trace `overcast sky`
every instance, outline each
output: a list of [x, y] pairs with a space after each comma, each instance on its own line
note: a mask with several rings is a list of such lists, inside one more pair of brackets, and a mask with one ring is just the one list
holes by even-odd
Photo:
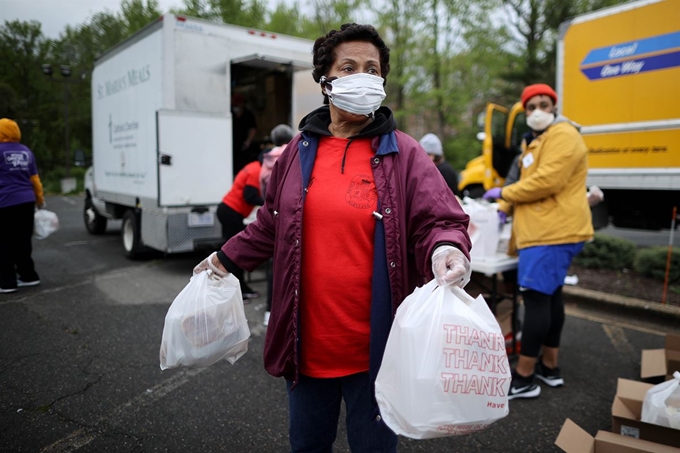
[[[25, 21], [36, 20], [42, 24], [42, 33], [49, 38], [58, 38], [60, 33], [64, 31], [67, 25], [76, 26], [84, 23], [95, 13], [106, 10], [120, 12], [120, 0], [0, 0], [0, 20], [3, 25], [4, 21], [19, 20]], [[167, 12], [171, 8], [178, 8], [182, 6], [182, 0], [158, 0], [159, 8], [162, 12]]]

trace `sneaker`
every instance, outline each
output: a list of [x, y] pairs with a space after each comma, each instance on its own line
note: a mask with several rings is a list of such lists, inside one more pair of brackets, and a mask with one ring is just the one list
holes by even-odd
[[17, 281], [17, 286], [20, 287], [26, 287], [35, 286], [40, 284], [40, 280], [27, 281], [23, 281], [19, 279]]
[[12, 293], [17, 291], [17, 288], [7, 288], [9, 289], [0, 288], [0, 293]]
[[512, 400], [516, 398], [535, 398], [539, 396], [541, 392], [540, 386], [535, 382], [534, 375], [527, 377], [519, 376], [513, 369], [512, 374], [512, 380], [507, 399]]
[[546, 384], [553, 388], [560, 387], [564, 385], [564, 381], [561, 375], [559, 367], [549, 368], [542, 363], [542, 359], [539, 358], [536, 364], [535, 369], [535, 376]]
[[263, 326], [268, 326], [270, 316], [270, 312], [269, 311], [265, 311], [264, 313]]

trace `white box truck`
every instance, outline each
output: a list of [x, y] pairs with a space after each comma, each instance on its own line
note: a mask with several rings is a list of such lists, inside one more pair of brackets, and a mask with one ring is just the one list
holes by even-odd
[[92, 79], [93, 166], [86, 173], [86, 193], [84, 219], [87, 230], [94, 235], [104, 233], [109, 219], [122, 219], [122, 242], [127, 256], [134, 259], [150, 248], [166, 253], [189, 252], [203, 245], [221, 244], [221, 226], [215, 215], [216, 207], [233, 182], [233, 167], [231, 93], [242, 93], [258, 124], [258, 137], [264, 137], [277, 124], [285, 123], [295, 127], [303, 116], [321, 104], [322, 96], [311, 75], [313, 41], [251, 29], [167, 14], [108, 51], [95, 61]]

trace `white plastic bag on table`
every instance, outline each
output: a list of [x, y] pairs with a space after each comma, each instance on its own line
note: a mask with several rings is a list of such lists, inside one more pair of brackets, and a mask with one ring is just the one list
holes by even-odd
[[34, 218], [34, 231], [33, 236], [38, 239], [44, 239], [59, 229], [59, 221], [56, 213], [43, 209], [39, 209], [35, 211]]
[[645, 422], [672, 428], [676, 429], [680, 429], [680, 372], [676, 371], [673, 374], [673, 379], [657, 385], [648, 390], [643, 401], [641, 420]]
[[470, 252], [472, 258], [481, 258], [492, 257], [496, 255], [499, 244], [500, 236], [500, 222], [497, 210], [497, 204], [493, 204], [485, 202], [480, 202], [465, 196], [462, 208], [469, 215], [470, 219], [468, 231], [472, 244]]
[[508, 254], [510, 246], [510, 241], [512, 237], [512, 220], [510, 219], [504, 224], [500, 227], [499, 238], [497, 249], [497, 253]]
[[166, 315], [160, 351], [160, 366], [162, 370], [181, 366], [206, 367], [225, 358], [232, 364], [247, 351], [250, 333], [244, 311], [242, 296], [238, 279], [231, 274], [223, 278], [218, 277], [210, 271], [204, 271], [191, 277], [190, 281], [176, 297]]
[[458, 287], [438, 287], [433, 280], [407, 297], [397, 311], [388, 339], [383, 359], [375, 384], [375, 393], [381, 414], [387, 425], [397, 434], [416, 439], [422, 439], [465, 434], [481, 430], [508, 414], [508, 394], [511, 378], [504, 338], [499, 325], [482, 297], [473, 298]]

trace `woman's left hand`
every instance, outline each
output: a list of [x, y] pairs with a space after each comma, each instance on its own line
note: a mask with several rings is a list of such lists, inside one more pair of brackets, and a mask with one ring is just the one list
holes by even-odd
[[439, 286], [449, 286], [454, 285], [462, 288], [469, 282], [471, 273], [470, 263], [466, 256], [458, 249], [449, 245], [443, 245], [436, 248], [432, 256], [432, 270]]

